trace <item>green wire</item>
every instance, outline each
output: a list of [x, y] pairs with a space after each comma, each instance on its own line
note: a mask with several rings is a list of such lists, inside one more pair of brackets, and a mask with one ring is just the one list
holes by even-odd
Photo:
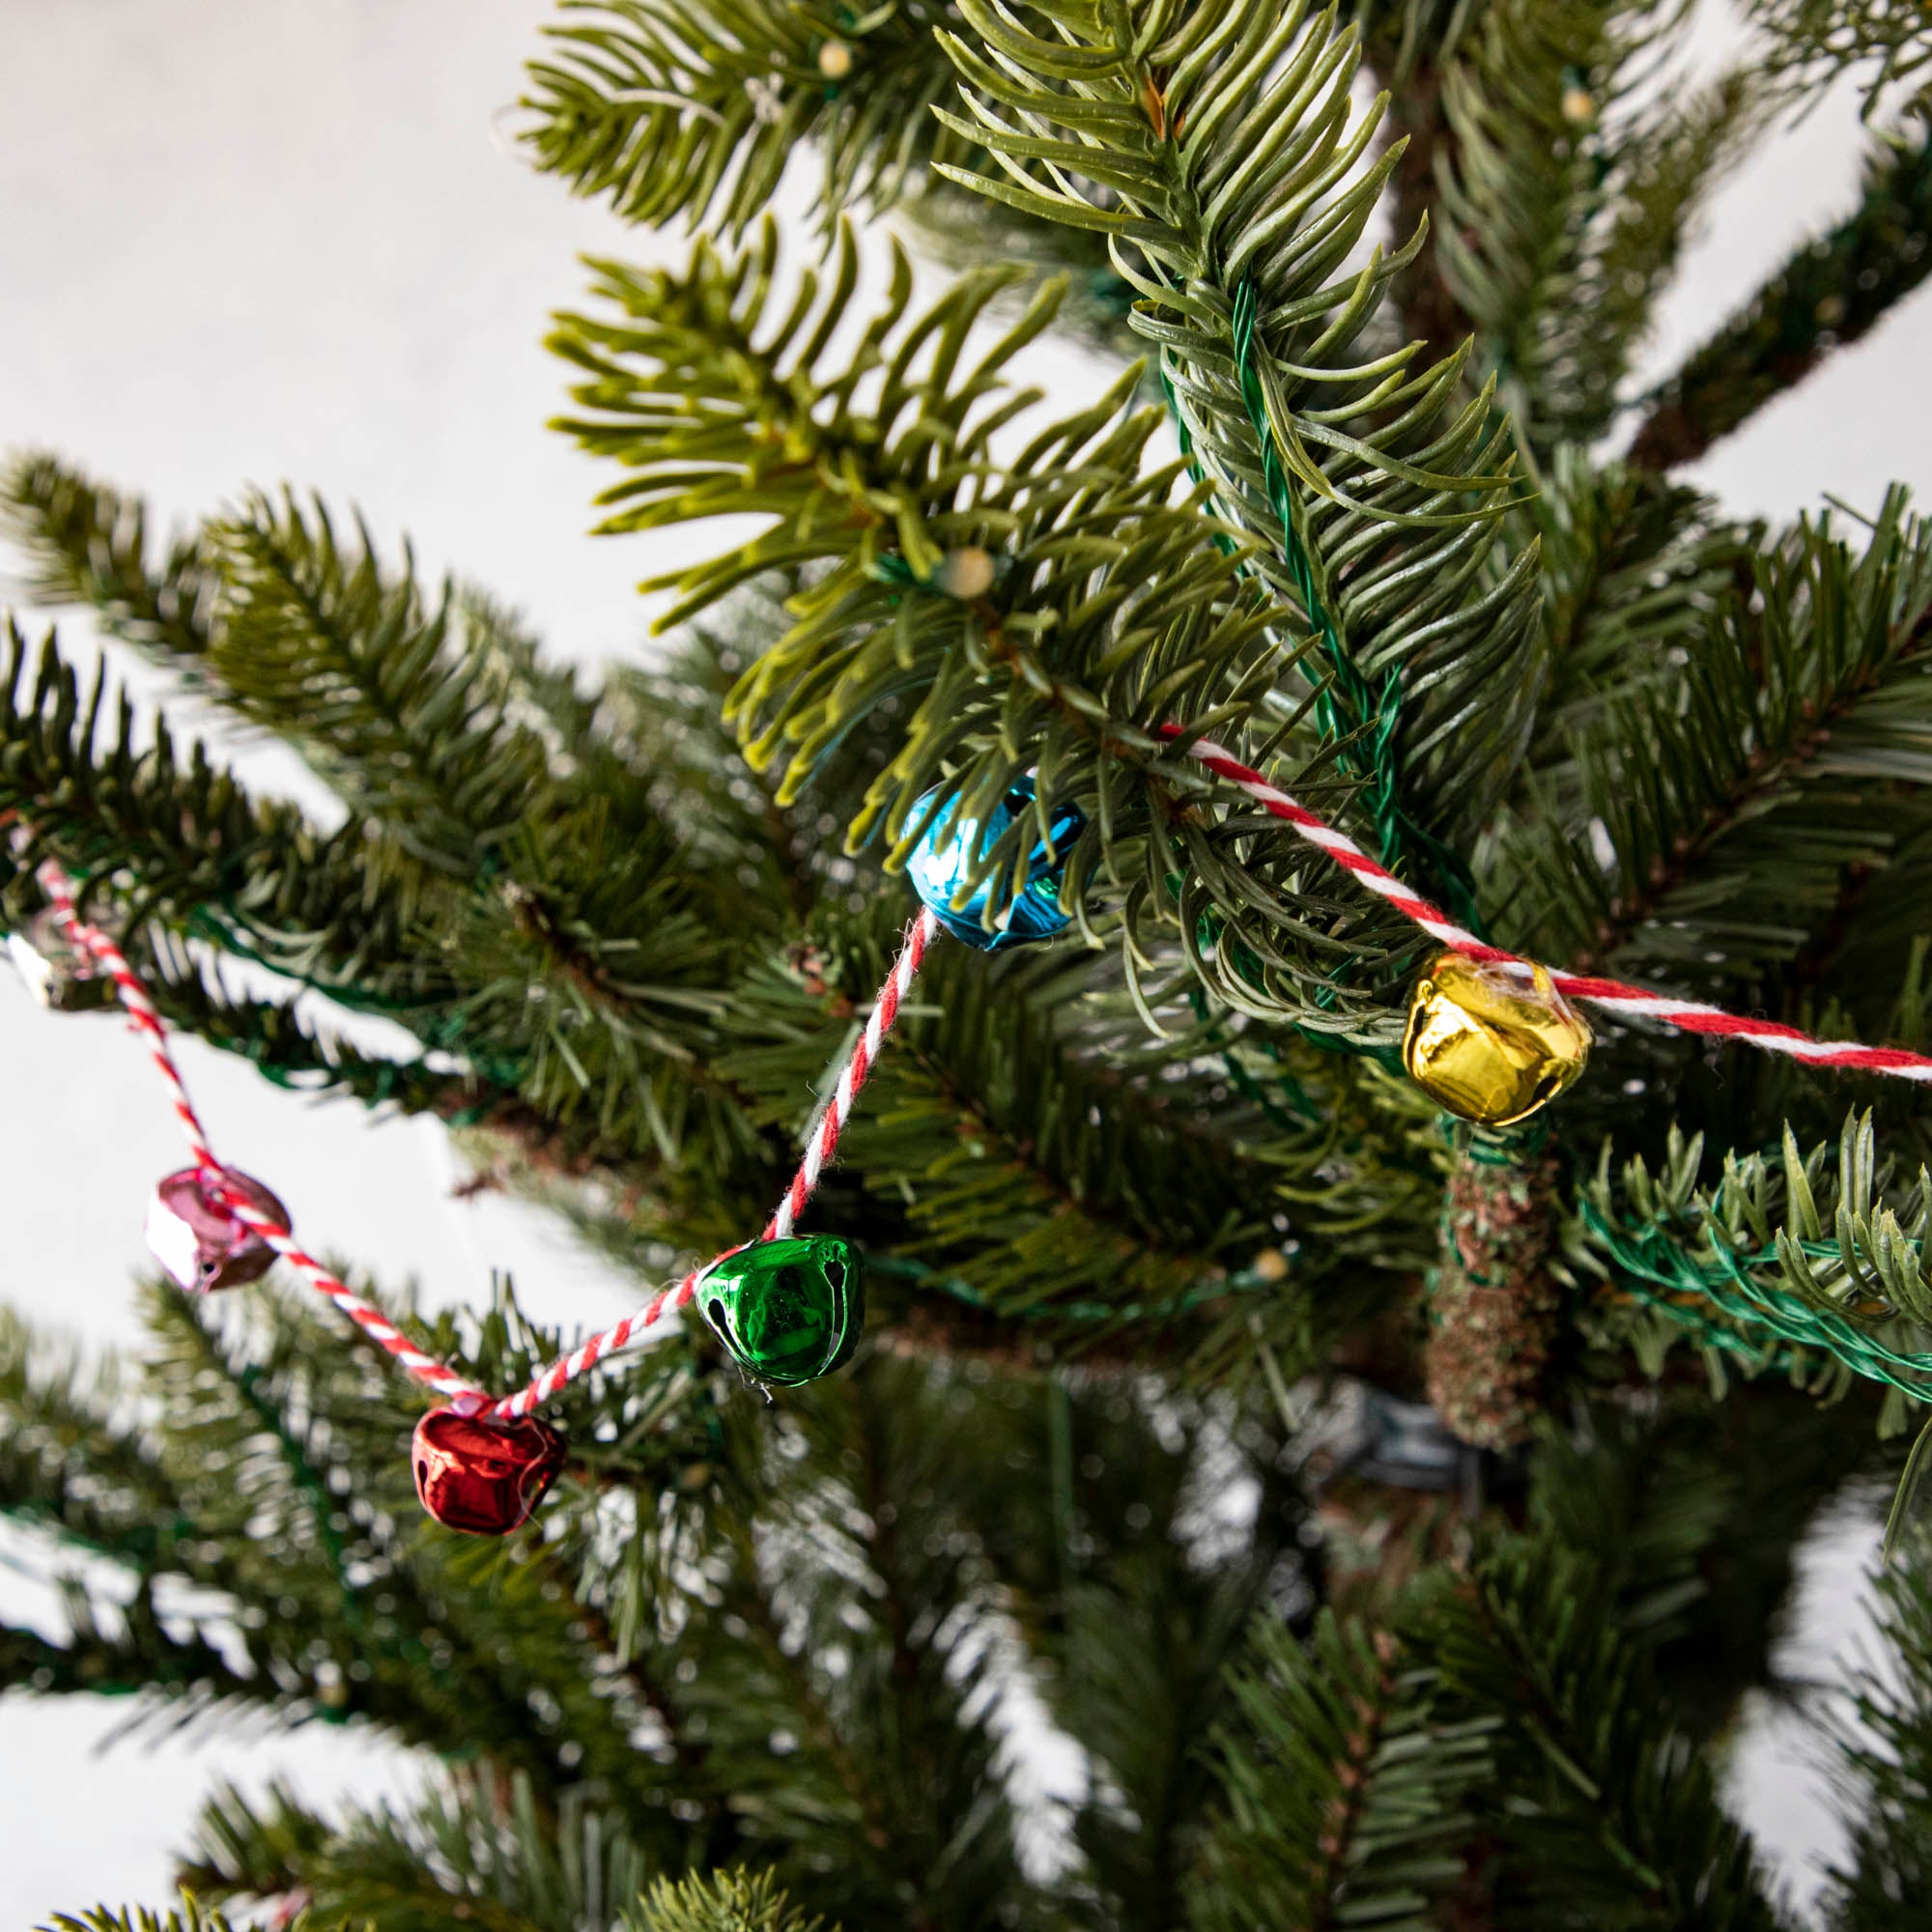
[[[1884, 1383], [1920, 1402], [1932, 1404], [1932, 1353], [1896, 1350], [1839, 1314], [1811, 1304], [1756, 1279], [1749, 1270], [1777, 1264], [1774, 1249], [1740, 1255], [1713, 1236], [1716, 1267], [1701, 1264], [1661, 1225], [1634, 1231], [1615, 1224], [1587, 1198], [1577, 1204], [1586, 1226], [1628, 1275], [1678, 1293], [1694, 1293], [1711, 1302], [1735, 1321], [1833, 1357], [1864, 1378]], [[1640, 1295], [1675, 1318], [1685, 1318], [1689, 1311]], [[1701, 1328], [1703, 1323], [1693, 1316], [1685, 1325]]]
[[[187, 931], [223, 951], [318, 993], [348, 1009], [405, 1020], [407, 1016], [418, 1016], [411, 1027], [429, 1048], [463, 1054], [479, 1076], [492, 1085], [514, 1092], [521, 1084], [522, 1070], [517, 1063], [466, 1044], [462, 1022], [455, 1014], [435, 1011], [443, 1002], [395, 999], [357, 987], [316, 979], [283, 962], [267, 958], [242, 929], [240, 913], [231, 895], [223, 895], [220, 913], [206, 905], [189, 907], [183, 922]], [[253, 1052], [246, 1054], [267, 1076], [285, 1086], [289, 1083]], [[92, 875], [76, 865], [67, 868], [83, 887]], [[495, 869], [494, 855], [486, 854], [485, 878]]]
[[465, 1042], [461, 1019], [447, 1012], [436, 1012], [441, 1002], [402, 1000], [315, 978], [290, 966], [266, 957], [232, 921], [238, 917], [231, 901], [224, 903], [225, 919], [205, 906], [191, 909], [185, 922], [189, 930], [242, 958], [316, 992], [350, 1010], [395, 1018], [419, 1035], [428, 1048], [461, 1053], [489, 1084], [515, 1091], [522, 1077], [517, 1063], [480, 1051]]
[[1761, 1369], [1769, 1366], [1790, 1376], [1810, 1365], [1796, 1347], [1774, 1343], [1757, 1344], [1700, 1310], [1675, 1302], [1640, 1278], [1630, 1274], [1621, 1285], [1634, 1299], [1663, 1315], [1675, 1323], [1693, 1332], [1701, 1343], [1737, 1356]]
[[1282, 526], [1283, 559], [1332, 673], [1317, 697], [1317, 715], [1325, 735], [1335, 740], [1373, 724], [1367, 762], [1352, 750], [1344, 753], [1344, 764], [1368, 782], [1381, 862], [1394, 871], [1407, 853], [1418, 854], [1431, 871], [1446, 903], [1462, 923], [1486, 938], [1474, 898], [1473, 881], [1460, 857], [1417, 823], [1401, 803], [1394, 747], [1400, 721], [1401, 691], [1398, 671], [1391, 667], [1378, 694], [1356, 665], [1318, 591], [1314, 567], [1302, 538], [1254, 353], [1259, 302], [1252, 280], [1245, 275], [1236, 291], [1231, 318], [1236, 365], [1243, 404], [1260, 443], [1264, 492]]
[[[1236, 290], [1231, 322], [1236, 369], [1244, 406], [1261, 446], [1264, 487], [1283, 531], [1283, 559], [1330, 667], [1331, 677], [1317, 696], [1318, 719], [1326, 737], [1345, 738], [1353, 726], [1375, 722], [1367, 765], [1352, 752], [1343, 753], [1346, 767], [1368, 781], [1380, 858], [1392, 869], [1398, 869], [1406, 851], [1419, 851], [1431, 866], [1440, 895], [1463, 923], [1487, 938], [1474, 895], [1473, 881], [1460, 856], [1422, 828], [1401, 804], [1393, 747], [1400, 720], [1400, 679], [1392, 668], [1377, 695], [1348, 651], [1318, 591], [1312, 561], [1302, 541], [1254, 355], [1257, 305], [1253, 283], [1245, 278]], [[1208, 482], [1163, 358], [1159, 373], [1161, 387], [1188, 470], [1197, 482]], [[1213, 541], [1225, 556], [1236, 546], [1217, 531]], [[1352, 720], [1336, 701], [1339, 690]]]
[[[1264, 488], [1283, 530], [1283, 556], [1332, 671], [1317, 697], [1318, 719], [1324, 735], [1333, 740], [1349, 735], [1350, 725], [1335, 698], [1339, 688], [1359, 720], [1376, 719], [1368, 766], [1350, 752], [1343, 753], [1346, 767], [1368, 780], [1380, 856], [1389, 868], [1399, 870], [1406, 849], [1420, 849], [1433, 867], [1439, 893], [1463, 924], [1486, 938], [1469, 873], [1458, 855], [1419, 827], [1400, 804], [1394, 753], [1400, 700], [1399, 674], [1391, 669], [1378, 697], [1351, 659], [1318, 591], [1312, 562], [1302, 542], [1254, 356], [1257, 308], [1253, 283], [1244, 278], [1236, 292], [1232, 320], [1236, 363], [1245, 409], [1261, 445]], [[1208, 483], [1163, 356], [1159, 370], [1161, 387], [1185, 464], [1196, 482]], [[1310, 1028], [1296, 1028], [1301, 1037], [1326, 1051], [1369, 1052]], [[1380, 1049], [1370, 1054], [1392, 1071], [1400, 1067], [1399, 1056]], [[1217, 530], [1213, 540], [1223, 555], [1233, 555], [1236, 545]]]

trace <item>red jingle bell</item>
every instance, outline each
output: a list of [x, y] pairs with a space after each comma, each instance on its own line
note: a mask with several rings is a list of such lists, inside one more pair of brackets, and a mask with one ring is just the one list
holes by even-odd
[[[206, 1293], [254, 1282], [271, 1267], [276, 1252], [217, 1196], [211, 1179], [194, 1167], [171, 1174], [157, 1183], [150, 1205], [145, 1230], [148, 1246], [168, 1275], [186, 1293]], [[221, 1169], [219, 1181], [259, 1214], [286, 1230], [291, 1223], [286, 1208], [266, 1186], [237, 1170]]]
[[424, 1414], [414, 1430], [412, 1456], [416, 1491], [424, 1509], [442, 1526], [472, 1534], [504, 1536], [527, 1520], [565, 1461], [565, 1442], [557, 1431], [532, 1416], [499, 1421], [462, 1415], [445, 1406]]

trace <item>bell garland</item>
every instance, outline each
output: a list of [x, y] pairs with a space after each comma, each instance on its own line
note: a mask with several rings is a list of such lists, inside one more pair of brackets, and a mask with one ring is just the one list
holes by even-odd
[[[425, 1509], [452, 1528], [501, 1535], [524, 1521], [562, 1465], [563, 1438], [530, 1411], [705, 1289], [704, 1315], [745, 1373], [760, 1382], [792, 1386], [834, 1371], [851, 1356], [864, 1321], [859, 1255], [841, 1240], [793, 1235], [931, 942], [943, 928], [981, 951], [1056, 937], [1072, 923], [1060, 902], [1070, 849], [1087, 823], [1078, 808], [1063, 803], [1040, 827], [1034, 778], [1015, 778], [982, 823], [935, 792], [907, 869], [923, 901], [826, 1105], [810, 1129], [801, 1165], [759, 1242], [732, 1250], [547, 1366], [517, 1393], [492, 1397], [432, 1355], [294, 1240], [286, 1208], [266, 1187], [214, 1158], [150, 994], [111, 933], [80, 917], [71, 881], [51, 859], [38, 868], [61, 939], [87, 958], [77, 977], [108, 980], [168, 1088], [196, 1162], [158, 1185], [150, 1225], [161, 1260], [184, 1289], [203, 1293], [254, 1278], [279, 1256], [417, 1381], [449, 1400], [417, 1429], [414, 1472]], [[1548, 1266], [1555, 1165], [1483, 1133], [1530, 1118], [1581, 1073], [1592, 1036], [1567, 996], [1690, 1034], [1720, 1037], [1824, 1067], [1859, 1068], [1932, 1085], [1932, 1055], [1813, 1037], [1792, 1026], [1518, 958], [1451, 921], [1360, 846], [1210, 740], [1170, 724], [1158, 735], [1242, 792], [1444, 946], [1412, 998], [1403, 1058], [1409, 1074], [1455, 1116], [1479, 1124], [1445, 1190], [1442, 1261], [1434, 1281], [1428, 1389], [1446, 1424], [1470, 1444], [1506, 1449], [1523, 1440], [1538, 1408], [1562, 1300]], [[1018, 888], [989, 925], [990, 882], [973, 879], [1017, 824], [1029, 822], [1035, 837], [1004, 876]], [[985, 569], [961, 554], [964, 589]], [[41, 979], [38, 950], [29, 947], [30, 984]], [[1871, 1365], [1833, 1349], [1861, 1375]]]
[[159, 1181], [150, 1204], [148, 1237], [156, 1257], [184, 1292], [202, 1293], [258, 1279], [280, 1258], [329, 1301], [403, 1371], [445, 1401], [419, 1420], [412, 1441], [412, 1471], [422, 1507], [441, 1525], [467, 1533], [504, 1536], [526, 1521], [560, 1471], [567, 1452], [560, 1433], [532, 1414], [534, 1408], [667, 1316], [686, 1308], [705, 1282], [705, 1314], [741, 1368], [760, 1382], [793, 1386], [831, 1373], [851, 1358], [864, 1325], [863, 1269], [856, 1250], [836, 1236], [795, 1236], [791, 1230], [809, 1203], [940, 924], [931, 912], [914, 920], [827, 1102], [810, 1127], [802, 1162], [761, 1238], [660, 1291], [646, 1306], [582, 1341], [512, 1394], [495, 1397], [424, 1350], [380, 1308], [355, 1293], [296, 1240], [286, 1206], [265, 1184], [217, 1160], [170, 1047], [168, 1032], [145, 984], [111, 933], [80, 917], [72, 880], [50, 859], [39, 867], [60, 938], [113, 990], [164, 1083], [195, 1161]]

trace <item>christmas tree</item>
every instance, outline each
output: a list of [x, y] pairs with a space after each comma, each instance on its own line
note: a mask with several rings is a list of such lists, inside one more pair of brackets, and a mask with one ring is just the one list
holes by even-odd
[[[1684, 83], [1685, 7], [1422, 0], [1345, 17], [1293, 4], [568, 0], [526, 73], [518, 138], [533, 164], [639, 223], [694, 232], [674, 268], [604, 262], [553, 336], [570, 397], [558, 428], [605, 465], [604, 534], [689, 527], [679, 568], [648, 582], [663, 649], [590, 683], [557, 668], [486, 588], [424, 581], [403, 543], [291, 494], [163, 537], [132, 495], [39, 452], [10, 463], [0, 499], [35, 598], [89, 606], [117, 643], [303, 757], [344, 808], [333, 830], [243, 786], [17, 618], [0, 705], [0, 893], [16, 960], [53, 1006], [210, 1040], [285, 1086], [443, 1121], [482, 1179], [543, 1203], [639, 1283], [639, 1314], [588, 1341], [495, 1303], [433, 1318], [328, 1270], [177, 1094], [188, 1163], [156, 1190], [146, 1341], [97, 1375], [0, 1326], [0, 1509], [74, 1566], [61, 1634], [0, 1628], [0, 1687], [50, 1695], [137, 1694], [151, 1725], [354, 1724], [420, 1751], [417, 1798], [360, 1809], [211, 1791], [171, 1912], [96, 1910], [62, 1924], [759, 1932], [980, 1928], [1772, 1928], [1792, 1922], [1716, 1790], [1741, 1700], [1778, 1682], [1772, 1644], [1806, 1526], [1852, 1484], [1894, 1495], [1885, 1658], [1838, 1748], [1857, 1829], [1823, 1909], [1846, 1932], [1923, 1926], [1932, 1899], [1932, 1548], [1911, 1506], [1932, 1404], [1932, 1138], [1918, 1093], [1932, 1065], [1932, 538], [1900, 493], [1776, 530], [1733, 516], [1672, 474], [1876, 323], [1932, 269], [1931, 23], [1920, 8], [1762, 0], [1735, 67]], [[1847, 72], [1870, 107], [1863, 197], [1650, 391], [1631, 367], [1705, 195]], [[1082, 1767], [1064, 1832], [1043, 1831], [1018, 1772], [1048, 1736]], [[1102, 370], [1085, 401], [1026, 387], [1017, 365], [1055, 331]], [[418, 1050], [384, 1055], [296, 1011], [296, 993], [402, 1027]], [[769, 204], [788, 166], [815, 168], [817, 222], [781, 235]]]

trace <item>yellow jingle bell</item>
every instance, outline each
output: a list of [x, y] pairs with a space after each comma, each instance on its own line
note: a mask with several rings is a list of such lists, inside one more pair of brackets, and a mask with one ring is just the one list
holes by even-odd
[[1412, 995], [1403, 1052], [1405, 1067], [1417, 1084], [1451, 1114], [1490, 1127], [1508, 1127], [1539, 1110], [1577, 1079], [1586, 1061], [1593, 1037], [1584, 1019], [1554, 987], [1546, 969], [1536, 965], [1532, 981], [1508, 969], [1446, 951], [1433, 963]]

